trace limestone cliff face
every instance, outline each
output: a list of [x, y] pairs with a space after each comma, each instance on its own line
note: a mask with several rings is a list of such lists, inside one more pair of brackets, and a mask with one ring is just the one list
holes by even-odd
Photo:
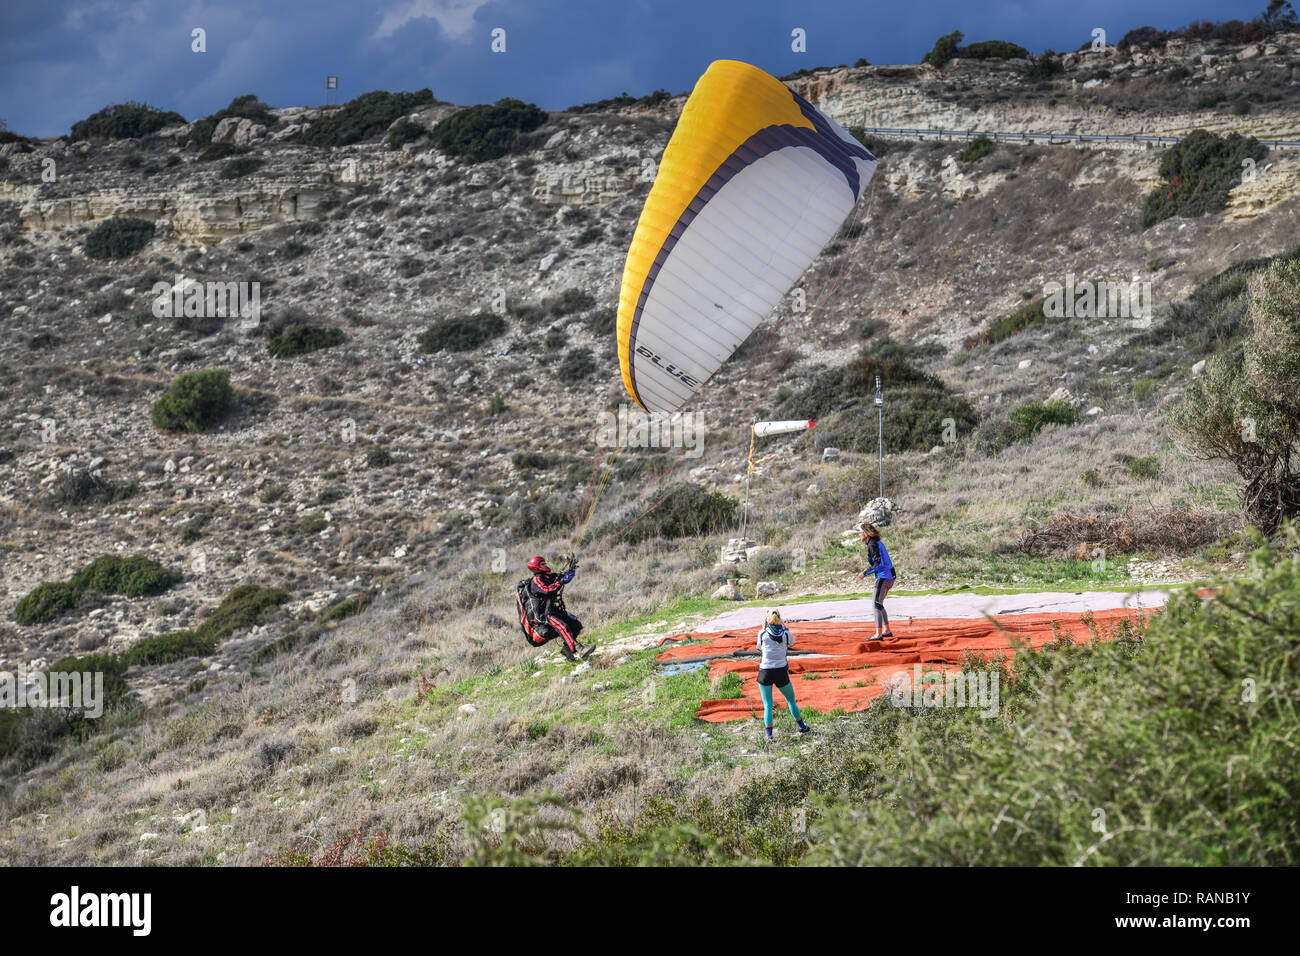
[[[1062, 73], [1043, 81], [1028, 77], [1028, 61], [992, 61], [955, 60], [940, 70], [924, 64], [833, 69], [791, 81], [790, 86], [845, 126], [1121, 135], [1184, 136], [1198, 128], [1220, 133], [1238, 132], [1269, 140], [1300, 137], [1295, 104], [1300, 84], [1300, 34], [1288, 34], [1265, 46], [1254, 45], [1238, 50], [1220, 44], [1173, 42], [1155, 51], [1124, 53], [1113, 48], [1072, 53], [1061, 56]], [[1273, 87], [1277, 105], [1257, 105], [1245, 116], [1228, 109], [1197, 109], [1198, 98], [1212, 90], [1231, 97], [1235, 87], [1245, 88]]]

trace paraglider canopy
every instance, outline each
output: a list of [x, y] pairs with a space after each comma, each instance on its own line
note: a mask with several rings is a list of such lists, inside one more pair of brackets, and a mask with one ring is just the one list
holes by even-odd
[[669, 414], [682, 408], [696, 391], [733, 353], [794, 284], [853, 209], [876, 169], [876, 158], [848, 132], [768, 73], [742, 62], [722, 59], [711, 64], [689, 97], [665, 151], [631, 243], [622, 280], [617, 328], [621, 370], [629, 395], [647, 411]]

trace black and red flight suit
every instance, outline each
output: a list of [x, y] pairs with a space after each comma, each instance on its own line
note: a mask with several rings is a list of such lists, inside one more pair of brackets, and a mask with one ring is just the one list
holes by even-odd
[[530, 643], [539, 646], [556, 637], [560, 637], [571, 654], [579, 649], [576, 640], [582, 629], [582, 624], [577, 618], [568, 613], [563, 601], [563, 587], [574, 578], [575, 570], [571, 568], [562, 575], [549, 570], [537, 571], [528, 584], [529, 605], [526, 626]]

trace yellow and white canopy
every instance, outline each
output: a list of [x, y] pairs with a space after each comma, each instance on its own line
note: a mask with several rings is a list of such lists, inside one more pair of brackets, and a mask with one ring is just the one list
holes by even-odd
[[630, 396], [647, 411], [668, 414], [679, 410], [747, 337], [795, 283], [853, 209], [876, 168], [876, 158], [849, 133], [771, 75], [742, 61], [720, 60], [711, 64], [689, 97], [664, 154], [632, 241], [623, 273], [617, 328], [622, 375]]

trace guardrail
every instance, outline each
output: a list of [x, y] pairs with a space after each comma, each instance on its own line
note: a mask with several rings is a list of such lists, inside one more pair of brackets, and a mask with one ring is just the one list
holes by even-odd
[[[1045, 142], [1049, 144], [1074, 142], [1139, 143], [1162, 145], [1171, 145], [1179, 142], [1181, 137], [1097, 134], [1041, 133], [1013, 133], [970, 130], [918, 129], [860, 127], [866, 134], [906, 136], [921, 138], [932, 136], [939, 138], [968, 138], [982, 135], [996, 141]], [[1300, 148], [1300, 140], [1258, 140], [1261, 144], [1271, 148]]]

